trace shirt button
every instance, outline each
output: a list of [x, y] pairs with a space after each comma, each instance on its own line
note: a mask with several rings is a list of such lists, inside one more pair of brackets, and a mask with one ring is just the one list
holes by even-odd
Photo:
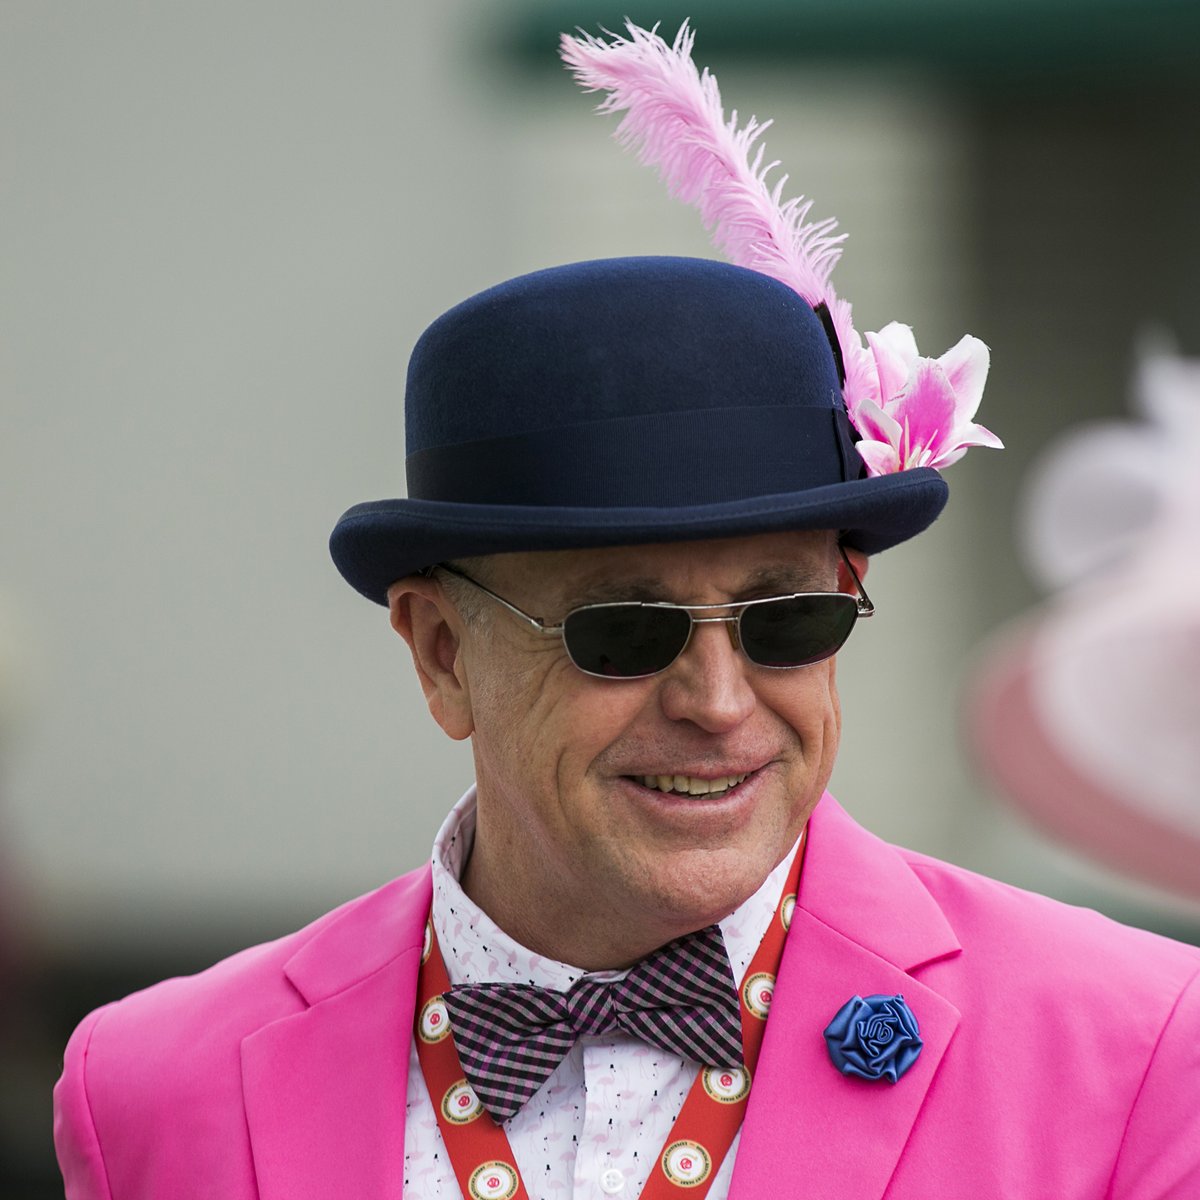
[[625, 1178], [623, 1172], [616, 1168], [608, 1168], [600, 1175], [600, 1187], [607, 1195], [613, 1195], [620, 1192], [624, 1188]]

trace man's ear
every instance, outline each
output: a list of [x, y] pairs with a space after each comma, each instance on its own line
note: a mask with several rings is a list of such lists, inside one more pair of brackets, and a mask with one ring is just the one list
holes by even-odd
[[845, 560], [848, 558], [860, 581], [865, 578], [869, 564], [868, 556], [856, 549], [842, 546], [838, 559], [837, 569], [838, 575], [838, 590], [850, 594], [856, 594], [857, 590]]
[[388, 600], [392, 627], [407, 643], [431, 714], [446, 733], [456, 741], [470, 736], [474, 729], [469, 692], [461, 658], [462, 619], [437, 581], [423, 575], [413, 575], [397, 581], [388, 590]]

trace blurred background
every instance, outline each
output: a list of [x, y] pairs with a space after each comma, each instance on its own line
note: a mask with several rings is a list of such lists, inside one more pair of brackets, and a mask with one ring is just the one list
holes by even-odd
[[436, 731], [386, 616], [342, 584], [324, 549], [332, 523], [353, 502], [402, 494], [402, 396], [407, 354], [424, 325], [454, 302], [507, 276], [572, 259], [643, 253], [714, 255], [697, 218], [617, 146], [555, 56], [559, 31], [661, 21], [668, 38], [688, 15], [697, 30], [696, 60], [719, 75], [727, 108], [776, 120], [765, 141], [821, 216], [836, 215], [850, 238], [834, 280], [865, 331], [899, 318], [934, 356], [971, 331], [991, 345], [993, 367], [981, 417], [1008, 445], [950, 468], [951, 506], [930, 534], [872, 563], [870, 589], [880, 612], [850, 643], [841, 662], [846, 732], [833, 790], [855, 815], [885, 837], [1177, 937], [1200, 940], [1200, 907], [1147, 882], [1133, 883], [1046, 837], [1008, 806], [963, 748], [964, 690], [986, 637], [1042, 600], [1016, 554], [1012, 520], [1028, 469], [1048, 443], [1079, 420], [1124, 413], [1137, 333], [1150, 324], [1170, 329], [1183, 352], [1200, 354], [1200, 7], [1188, 0], [841, 0], [751, 0], [730, 4], [366, 0], [180, 4], [6, 1], [0, 8], [0, 170], [3, 188], [0, 380], [0, 1195], [17, 1198], [59, 1195], [50, 1142], [50, 1091], [71, 1026], [90, 1008], [168, 974], [195, 970], [247, 943], [281, 934], [424, 860], [442, 814], [472, 780], [469, 754]]

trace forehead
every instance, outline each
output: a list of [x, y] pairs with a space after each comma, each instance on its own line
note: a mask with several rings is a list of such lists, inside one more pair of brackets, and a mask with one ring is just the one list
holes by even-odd
[[732, 538], [590, 549], [497, 555], [485, 560], [484, 573], [491, 582], [518, 590], [524, 596], [571, 605], [624, 599], [663, 600], [698, 603], [757, 593], [826, 589], [834, 583], [836, 540], [832, 531], [789, 531]]

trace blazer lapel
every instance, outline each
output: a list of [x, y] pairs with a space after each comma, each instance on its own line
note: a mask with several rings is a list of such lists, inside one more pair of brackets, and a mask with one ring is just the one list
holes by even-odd
[[261, 1200], [324, 1200], [351, 1195], [358, 1200], [399, 1200], [402, 1193], [406, 1088], [417, 974], [430, 897], [429, 871], [427, 867], [372, 894], [316, 935], [285, 965], [286, 974], [309, 1008], [266, 1026], [242, 1042], [242, 1072], [248, 1124]]
[[[882, 1198], [957, 1025], [960, 1014], [947, 1000], [913, 976], [922, 965], [960, 952], [959, 944], [943, 913], [897, 851], [861, 829], [827, 796], [813, 815], [798, 899], [781, 963], [762, 1052], [736, 1160], [729, 1200], [755, 1200], [763, 1195], [870, 1200]], [[822, 1031], [849, 998], [874, 994], [902, 994], [916, 1016], [924, 1046], [915, 1064], [895, 1085], [842, 1076], [829, 1059]]]

